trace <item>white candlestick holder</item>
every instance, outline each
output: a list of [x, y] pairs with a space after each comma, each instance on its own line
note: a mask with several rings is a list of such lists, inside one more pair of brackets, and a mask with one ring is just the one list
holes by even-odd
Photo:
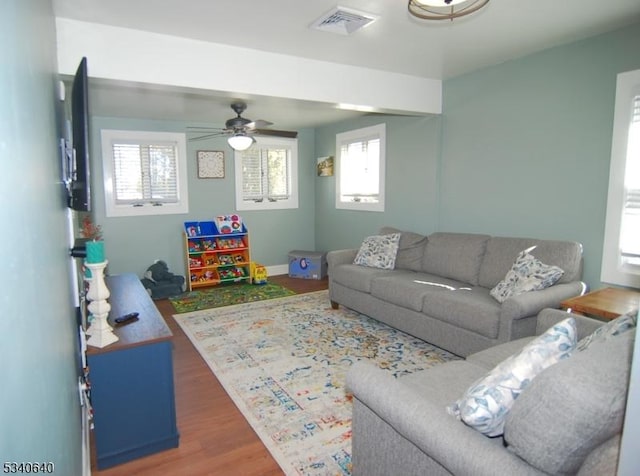
[[98, 263], [85, 263], [85, 265], [91, 272], [91, 277], [84, 277], [89, 284], [89, 288], [86, 297], [89, 302], [88, 309], [93, 318], [87, 332], [90, 337], [87, 342], [88, 345], [101, 348], [118, 341], [118, 337], [114, 334], [112, 329], [107, 320], [108, 315], [111, 307], [107, 300], [110, 294], [104, 279], [104, 270], [107, 265], [108, 261]]

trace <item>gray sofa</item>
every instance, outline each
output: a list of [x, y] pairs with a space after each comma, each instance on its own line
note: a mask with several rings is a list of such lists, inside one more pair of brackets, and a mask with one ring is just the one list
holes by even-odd
[[[497, 344], [533, 334], [535, 330], [537, 313], [544, 308], [557, 308], [562, 300], [584, 293], [586, 287], [582, 280], [582, 246], [576, 242], [499, 237], [477, 234], [435, 232], [428, 236], [402, 231], [394, 269], [380, 269], [353, 264], [357, 249], [331, 251], [327, 255], [330, 299], [334, 308], [341, 304], [461, 356], [465, 356]], [[545, 264], [558, 266], [565, 272], [556, 284], [546, 289], [524, 293], [500, 303], [490, 295], [490, 290], [504, 279], [519, 253], [535, 244], [533, 255]], [[380, 230], [380, 234], [396, 233], [400, 230], [387, 227]]]
[[[487, 437], [448, 413], [446, 407], [460, 397], [470, 385], [507, 357], [519, 351], [532, 337], [511, 341], [469, 356], [466, 360], [451, 361], [398, 379], [364, 361], [355, 364], [347, 374], [347, 387], [354, 395], [352, 455], [354, 475], [445, 475], [470, 476], [572, 474], [599, 476], [615, 475], [616, 471], [635, 333], [634, 329], [599, 343], [594, 342], [584, 351], [574, 351], [570, 357], [547, 368], [535, 377], [515, 401], [506, 419], [503, 436]], [[537, 334], [569, 316], [567, 312], [549, 309], [538, 314]], [[575, 316], [579, 340], [603, 323], [586, 317]]]

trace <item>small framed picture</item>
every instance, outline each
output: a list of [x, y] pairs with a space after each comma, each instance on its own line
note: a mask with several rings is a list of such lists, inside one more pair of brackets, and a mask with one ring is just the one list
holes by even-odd
[[321, 157], [317, 158], [317, 176], [325, 177], [334, 175], [334, 156], [328, 156], [326, 157]]
[[198, 178], [224, 178], [225, 176], [224, 151], [197, 151]]

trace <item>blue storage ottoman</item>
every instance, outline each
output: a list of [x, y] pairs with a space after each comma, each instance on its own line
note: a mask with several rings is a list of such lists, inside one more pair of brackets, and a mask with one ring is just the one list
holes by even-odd
[[326, 253], [324, 252], [294, 250], [289, 252], [288, 256], [289, 260], [289, 276], [294, 278], [311, 279], [319, 280], [324, 278], [327, 272]]

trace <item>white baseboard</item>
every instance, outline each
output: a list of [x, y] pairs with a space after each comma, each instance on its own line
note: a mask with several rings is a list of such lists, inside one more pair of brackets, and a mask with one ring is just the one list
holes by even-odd
[[268, 276], [275, 276], [279, 275], [288, 274], [289, 270], [288, 264], [281, 264], [283, 265], [279, 265], [267, 266], [267, 270]]

